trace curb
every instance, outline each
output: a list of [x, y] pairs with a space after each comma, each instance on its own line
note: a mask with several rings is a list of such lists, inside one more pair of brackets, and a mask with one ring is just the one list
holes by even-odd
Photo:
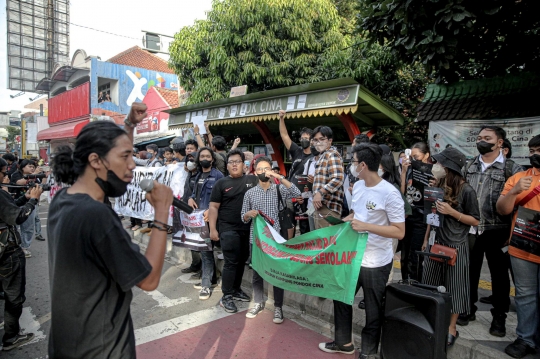
[[[284, 304], [283, 310], [286, 317], [295, 321], [299, 324], [320, 334], [333, 338], [333, 301], [331, 300], [288, 291], [285, 291]], [[447, 353], [447, 359], [460, 359], [464, 358], [479, 359], [497, 359], [507, 357], [502, 351], [488, 347], [477, 342], [460, 338]], [[191, 253], [188, 249], [172, 245], [172, 240], [170, 235], [167, 239], [167, 247], [166, 258], [177, 265], [191, 263]], [[355, 298], [353, 309], [353, 337], [356, 347], [361, 342], [360, 337], [365, 321], [365, 311], [358, 308], [359, 298]], [[133, 240], [145, 250], [150, 238], [149, 234], [141, 234], [139, 230], [134, 233], [129, 231], [132, 235]], [[245, 270], [242, 282], [242, 287], [248, 294], [252, 294], [252, 270]], [[269, 284], [265, 282], [265, 289], [269, 301], [265, 305], [266, 309], [273, 310], [273, 292], [267, 288]], [[223, 260], [218, 259], [215, 253], [216, 268], [220, 276], [223, 266]]]

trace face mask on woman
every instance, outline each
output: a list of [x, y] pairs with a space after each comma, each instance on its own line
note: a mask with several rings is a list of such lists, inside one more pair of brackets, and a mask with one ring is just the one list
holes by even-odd
[[446, 172], [443, 166], [438, 163], [433, 166], [432, 171], [433, 176], [438, 180], [442, 179], [442, 178], [446, 177]]

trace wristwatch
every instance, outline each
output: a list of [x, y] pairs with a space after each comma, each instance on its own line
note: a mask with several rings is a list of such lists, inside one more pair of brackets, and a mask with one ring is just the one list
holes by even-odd
[[128, 116], [126, 116], [124, 120], [124, 122], [125, 126], [126, 126], [130, 128], [134, 128], [137, 126], [130, 121], [129, 120]]
[[280, 180], [284, 180], [286, 177], [283, 175], [281, 175], [280, 178]]

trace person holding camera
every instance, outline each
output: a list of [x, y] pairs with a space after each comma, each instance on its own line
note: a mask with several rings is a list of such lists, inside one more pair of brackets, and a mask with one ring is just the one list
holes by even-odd
[[[42, 192], [41, 188], [36, 186], [28, 190], [24, 195], [14, 200], [6, 190], [0, 190], [0, 281], [4, 294], [5, 301], [4, 314], [4, 335], [2, 339], [4, 351], [12, 350], [32, 340], [34, 336], [33, 333], [19, 334], [20, 330], [19, 320], [22, 313], [23, 304], [25, 300], [25, 269], [26, 261], [25, 254], [20, 246], [20, 235], [16, 226], [28, 221], [33, 212]], [[0, 183], [6, 183], [8, 163], [0, 158]]]
[[[25, 176], [32, 175], [35, 170], [35, 164], [32, 160], [25, 159], [20, 162], [19, 169], [11, 175], [10, 185], [22, 186], [18, 188], [12, 188], [11, 192], [14, 198], [16, 199], [27, 193], [28, 188], [23, 187], [33, 183], [35, 187], [40, 182], [39, 179], [26, 179]], [[21, 246], [26, 258], [31, 258], [31, 252], [29, 251], [35, 230], [35, 218], [37, 211], [32, 211], [27, 221], [26, 221], [20, 225], [21, 239]], [[39, 199], [37, 205], [39, 204]]]

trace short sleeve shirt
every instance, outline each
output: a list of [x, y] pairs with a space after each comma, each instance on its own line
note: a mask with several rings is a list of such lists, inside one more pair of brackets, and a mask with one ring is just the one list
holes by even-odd
[[131, 288], [148, 276], [152, 269], [145, 257], [139, 251], [139, 247], [132, 243], [130, 236], [123, 228], [119, 217], [112, 209], [84, 194], [68, 194], [66, 188], [56, 194], [50, 206], [48, 225], [49, 268], [51, 296], [51, 325], [49, 341], [49, 358], [135, 358], [135, 341], [130, 309], [132, 297]]
[[[520, 172], [509, 178], [505, 185], [501, 195], [507, 195], [508, 193], [519, 181], [522, 177], [532, 176], [533, 180], [530, 190], [524, 191], [517, 196], [515, 203], [516, 206], [523, 199], [531, 193], [536, 187], [540, 185], [540, 170], [532, 168], [524, 172]], [[540, 264], [540, 257], [530, 253], [521, 250], [510, 245], [509, 250], [509, 254], [517, 258]], [[529, 209], [536, 211], [540, 211], [540, 195], [537, 195], [527, 202], [523, 207]], [[517, 215], [517, 211], [512, 221], [512, 233]]]

